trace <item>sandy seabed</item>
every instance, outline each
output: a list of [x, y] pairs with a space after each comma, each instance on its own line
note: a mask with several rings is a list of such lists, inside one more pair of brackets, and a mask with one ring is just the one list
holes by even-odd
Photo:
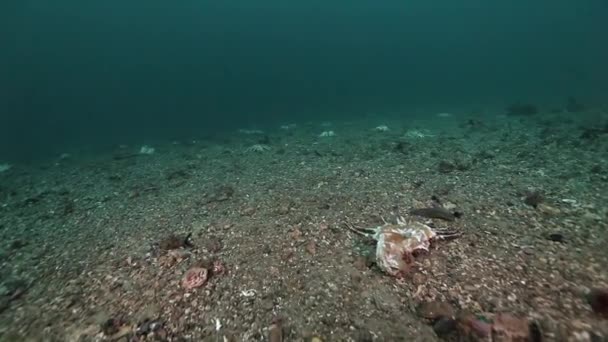
[[[608, 288], [608, 132], [602, 129], [607, 114], [598, 111], [583, 114], [561, 113], [519, 117], [451, 115], [410, 122], [403, 120], [308, 123], [260, 131], [237, 131], [217, 138], [154, 144], [154, 154], [139, 154], [139, 146], [123, 147], [97, 155], [76, 154], [36, 165], [17, 165], [0, 174], [0, 341], [388, 341], [483, 340], [459, 325], [467, 314], [490, 324], [497, 314], [528, 324], [532, 331], [512, 332], [547, 341], [608, 341], [608, 320], [591, 309], [588, 292]], [[437, 242], [428, 254], [417, 256], [415, 266], [402, 280], [383, 273], [374, 262], [374, 243], [352, 233], [345, 224], [372, 228], [400, 217], [463, 233], [455, 240]], [[452, 220], [412, 216], [410, 210], [440, 205], [458, 216]], [[201, 286], [185, 290], [184, 273], [195, 266], [209, 271]], [[320, 137], [321, 131], [334, 131], [336, 136]], [[373, 129], [383, 123], [389, 131]]]

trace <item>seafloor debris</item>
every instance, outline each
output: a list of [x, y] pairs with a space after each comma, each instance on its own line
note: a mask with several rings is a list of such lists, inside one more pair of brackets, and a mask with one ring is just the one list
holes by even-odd
[[191, 239], [192, 233], [182, 236], [172, 234], [160, 241], [159, 246], [162, 250], [170, 250], [174, 249], [192, 247], [193, 245]]
[[536, 208], [544, 201], [544, 197], [540, 191], [536, 190], [526, 191], [524, 199], [524, 203], [535, 208]]
[[554, 242], [565, 243], [566, 243], [566, 239], [564, 235], [563, 234], [558, 232], [554, 232], [547, 235], [547, 239]]
[[385, 222], [383, 225], [372, 228], [357, 228], [347, 223], [348, 228], [356, 233], [372, 239], [376, 241], [376, 264], [386, 273], [393, 276], [401, 277], [410, 272], [417, 255], [421, 252], [427, 252], [434, 241], [438, 239], [442, 239], [458, 237], [460, 233], [448, 229], [435, 230], [427, 225], [417, 221], [408, 221], [398, 216], [396, 224]]
[[440, 219], [450, 221], [454, 221], [458, 215], [442, 207], [436, 206], [438, 207], [419, 208], [410, 210], [410, 214], [423, 217]]
[[109, 318], [101, 324], [101, 331], [104, 335], [109, 336], [113, 338], [119, 338], [125, 336], [130, 333], [132, 329], [124, 319], [120, 318]]
[[207, 282], [209, 274], [208, 268], [198, 267], [191, 267], [185, 274], [182, 279], [182, 287], [187, 290], [191, 290], [203, 286]]

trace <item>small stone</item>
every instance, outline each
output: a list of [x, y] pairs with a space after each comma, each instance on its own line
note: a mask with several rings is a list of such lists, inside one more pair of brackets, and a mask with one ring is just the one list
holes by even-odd
[[309, 254], [314, 255], [316, 254], [316, 245], [314, 241], [310, 241], [306, 246], [306, 250]]
[[544, 201], [544, 197], [540, 191], [533, 190], [535, 191], [528, 191], [525, 195], [524, 199], [524, 203], [535, 208], [537, 208]]
[[554, 242], [565, 243], [566, 241], [564, 235], [558, 232], [554, 233], [552, 233], [547, 236], [547, 239]]
[[454, 331], [456, 330], [457, 324], [456, 320], [451, 318], [443, 317], [434, 322], [433, 329], [436, 334], [441, 337], [448, 335]]
[[289, 234], [292, 239], [297, 240], [301, 238], [302, 237], [302, 233], [300, 229], [299, 230], [299, 226], [295, 226], [294, 228]]
[[608, 289], [603, 288], [603, 289], [596, 288], [591, 290], [587, 296], [587, 300], [590, 305], [592, 309], [595, 313], [608, 318]]

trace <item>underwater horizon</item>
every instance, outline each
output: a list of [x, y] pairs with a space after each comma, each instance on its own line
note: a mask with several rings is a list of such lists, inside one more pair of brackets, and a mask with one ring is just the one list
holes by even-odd
[[2, 51], [0, 58], [0, 160], [15, 162], [49, 158], [75, 148], [113, 146], [117, 144], [135, 144], [157, 139], [188, 139], [255, 125], [362, 118], [371, 115], [421, 116], [443, 112], [474, 111], [495, 115], [512, 103], [527, 102], [549, 109], [564, 107], [570, 95], [589, 105], [604, 105], [608, 76], [608, 45], [604, 43], [608, 6], [605, 1], [517, 1], [489, 2], [468, 0], [456, 2], [400, 1], [368, 2], [313, 1], [289, 3], [278, 1], [183, 1], [177, 4], [163, 1], [46, 2], [30, 0], [3, 2], [0, 8]]

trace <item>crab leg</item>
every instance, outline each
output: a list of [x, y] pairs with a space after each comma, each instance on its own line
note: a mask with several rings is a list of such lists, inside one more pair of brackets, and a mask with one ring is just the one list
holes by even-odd
[[454, 230], [448, 229], [440, 229], [435, 231], [437, 235], [437, 238], [442, 239], [447, 239], [456, 238], [462, 235], [463, 234]]
[[349, 223], [345, 223], [346, 227], [350, 230], [359, 235], [361, 235], [368, 238], [373, 238], [375, 231], [373, 228], [363, 228], [355, 227]]

